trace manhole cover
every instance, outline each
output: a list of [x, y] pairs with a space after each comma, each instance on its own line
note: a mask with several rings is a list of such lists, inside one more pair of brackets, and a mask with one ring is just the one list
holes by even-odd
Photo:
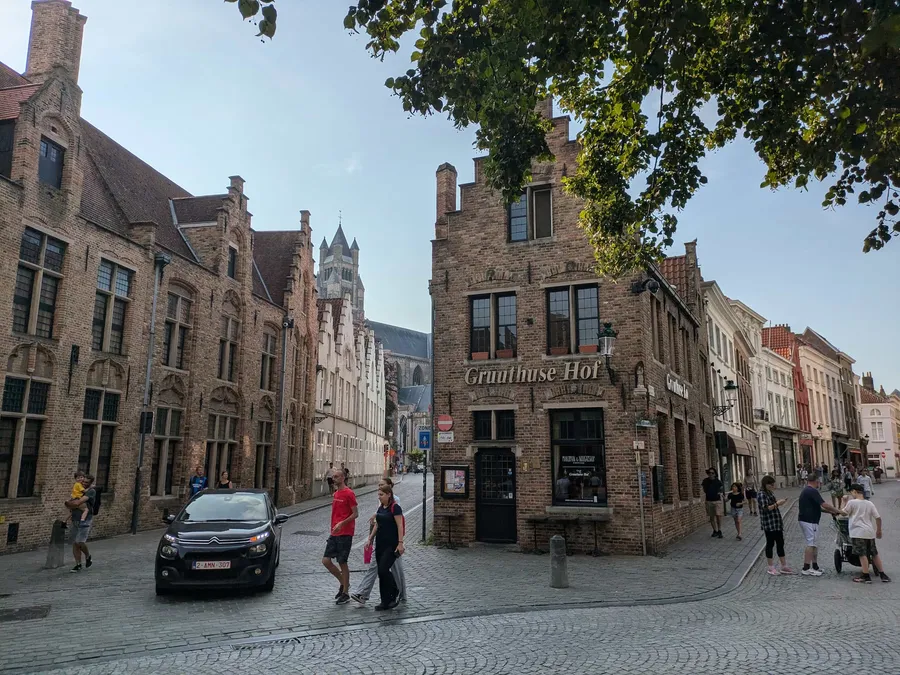
[[292, 533], [293, 536], [312, 536], [319, 537], [324, 536], [325, 532], [323, 531], [310, 531], [303, 530], [297, 531]]
[[51, 609], [51, 605], [40, 605], [11, 609], [0, 609], [0, 622], [7, 622], [31, 620], [40, 619], [46, 617]]

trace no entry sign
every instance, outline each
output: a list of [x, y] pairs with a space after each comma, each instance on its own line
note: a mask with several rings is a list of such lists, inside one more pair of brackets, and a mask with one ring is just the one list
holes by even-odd
[[444, 432], [452, 430], [453, 426], [453, 418], [449, 415], [440, 415], [437, 419], [437, 426], [438, 430]]

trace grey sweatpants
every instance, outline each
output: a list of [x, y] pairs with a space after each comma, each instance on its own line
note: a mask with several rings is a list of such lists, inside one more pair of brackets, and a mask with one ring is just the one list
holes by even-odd
[[[354, 593], [357, 594], [367, 601], [369, 599], [374, 586], [378, 578], [378, 570], [377, 561], [373, 555], [372, 560], [368, 567], [364, 576]], [[405, 581], [405, 576], [403, 569], [402, 556], [395, 560], [391, 570], [400, 592], [400, 598], [401, 602], [406, 602], [407, 598], [407, 591]]]

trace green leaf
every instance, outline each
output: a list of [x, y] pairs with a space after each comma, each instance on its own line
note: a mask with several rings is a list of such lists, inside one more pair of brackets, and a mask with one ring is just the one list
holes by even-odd
[[414, 62], [419, 60], [422, 54], [418, 51], [413, 51], [410, 57], [410, 60]]
[[256, 0], [239, 0], [238, 4], [240, 13], [244, 19], [248, 19], [251, 17], [256, 15], [259, 11], [259, 2]]
[[271, 5], [269, 5], [262, 8], [262, 14], [265, 20], [273, 24], [276, 22], [277, 16], [277, 11], [275, 7]]
[[263, 19], [258, 23], [259, 33], [256, 35], [259, 36], [265, 35], [265, 36], [270, 38], [274, 37], [276, 29], [276, 24], [267, 20]]
[[344, 28], [348, 30], [353, 30], [356, 26], [356, 20], [355, 15], [349, 14], [344, 17], [343, 24]]
[[395, 82], [394, 78], [387, 78], [385, 82], [385, 87], [390, 88], [394, 88]]
[[839, 118], [842, 119], [848, 119], [851, 113], [850, 109], [847, 107], [842, 108], [839, 113]]
[[865, 123], [860, 123], [856, 128], [855, 130], [855, 134], [861, 134], [865, 132], [867, 128], [867, 124]]

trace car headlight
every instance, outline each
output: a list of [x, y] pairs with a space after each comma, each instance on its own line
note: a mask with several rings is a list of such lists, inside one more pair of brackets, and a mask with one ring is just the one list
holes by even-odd
[[178, 539], [174, 536], [169, 534], [164, 534], [162, 538], [171, 543], [175, 543]]
[[263, 543], [252, 546], [249, 550], [249, 557], [257, 557], [261, 556], [265, 554], [267, 550], [267, 543]]
[[267, 530], [250, 538], [250, 543], [258, 543], [263, 541], [270, 536], [270, 532]]
[[177, 555], [177, 551], [174, 547], [167, 545], [163, 545], [160, 549], [160, 556], [166, 559], [173, 560]]

